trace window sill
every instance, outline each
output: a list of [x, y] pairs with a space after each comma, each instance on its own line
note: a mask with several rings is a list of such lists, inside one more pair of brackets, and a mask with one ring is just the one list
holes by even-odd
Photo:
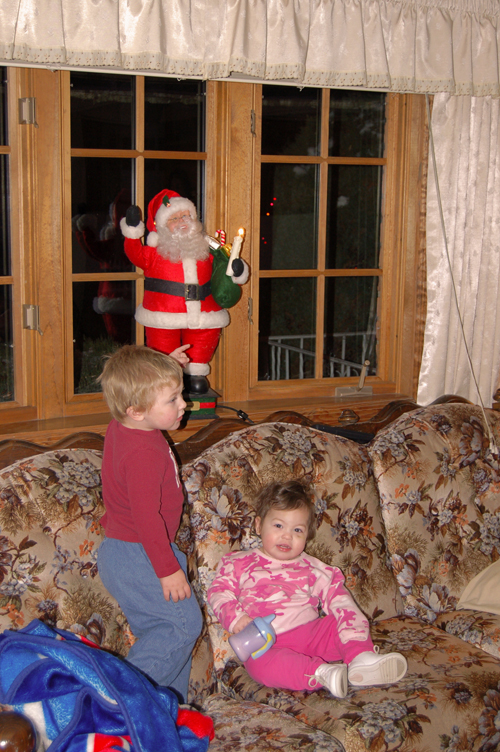
[[[235, 410], [242, 411], [255, 423], [262, 421], [276, 411], [296, 411], [313, 421], [333, 425], [342, 424], [341, 413], [352, 409], [361, 422], [369, 420], [391, 401], [409, 399], [403, 394], [375, 394], [356, 397], [334, 397], [320, 398], [316, 397], [290, 398], [227, 403], [226, 409], [222, 403], [216, 407], [216, 417], [223, 419], [239, 419]], [[0, 425], [0, 440], [19, 439], [33, 442], [44, 445], [50, 445], [73, 433], [85, 431], [104, 435], [110, 420], [109, 413], [95, 414], [45, 420], [36, 420]], [[170, 434], [173, 443], [181, 442], [191, 437], [201, 429], [212, 423], [214, 419], [189, 419], [186, 425]]]

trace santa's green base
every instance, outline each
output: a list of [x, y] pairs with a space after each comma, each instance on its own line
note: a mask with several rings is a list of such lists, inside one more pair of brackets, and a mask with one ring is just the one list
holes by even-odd
[[199, 394], [184, 392], [183, 397], [186, 402], [185, 416], [184, 420], [213, 419], [217, 417], [215, 411], [217, 404], [217, 400], [219, 396], [216, 392], [209, 388], [207, 392], [203, 394]]

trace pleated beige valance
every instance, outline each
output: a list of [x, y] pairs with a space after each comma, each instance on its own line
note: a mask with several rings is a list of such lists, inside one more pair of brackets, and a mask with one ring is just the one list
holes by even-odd
[[0, 64], [96, 69], [209, 79], [249, 77], [254, 80], [290, 82], [300, 85], [378, 88], [394, 91], [427, 92], [499, 96], [500, 0], [0, 0]]

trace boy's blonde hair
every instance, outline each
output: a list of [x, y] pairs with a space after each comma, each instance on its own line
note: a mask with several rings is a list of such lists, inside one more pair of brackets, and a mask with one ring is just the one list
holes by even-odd
[[150, 409], [155, 401], [158, 391], [165, 387], [176, 387], [182, 383], [182, 369], [179, 363], [168, 355], [151, 349], [145, 346], [125, 345], [113, 354], [108, 356], [102, 372], [98, 379], [101, 384], [105, 400], [113, 417], [119, 422], [123, 422], [127, 409], [131, 407], [140, 412], [145, 412]]
[[314, 538], [316, 530], [316, 516], [315, 507], [312, 495], [304, 483], [299, 480], [290, 480], [284, 482], [276, 481], [269, 484], [262, 488], [257, 497], [255, 507], [256, 517], [260, 518], [262, 523], [266, 516], [272, 509], [287, 510], [293, 510], [301, 508], [305, 508], [308, 512], [308, 519], [307, 542]]

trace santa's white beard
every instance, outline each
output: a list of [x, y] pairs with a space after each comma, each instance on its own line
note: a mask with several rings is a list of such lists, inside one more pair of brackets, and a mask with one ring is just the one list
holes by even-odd
[[209, 249], [208, 242], [203, 233], [202, 225], [199, 220], [191, 220], [188, 228], [184, 230], [176, 230], [172, 232], [166, 227], [157, 227], [158, 241], [156, 249], [161, 256], [173, 263], [177, 263], [185, 259], [205, 260], [209, 255]]

